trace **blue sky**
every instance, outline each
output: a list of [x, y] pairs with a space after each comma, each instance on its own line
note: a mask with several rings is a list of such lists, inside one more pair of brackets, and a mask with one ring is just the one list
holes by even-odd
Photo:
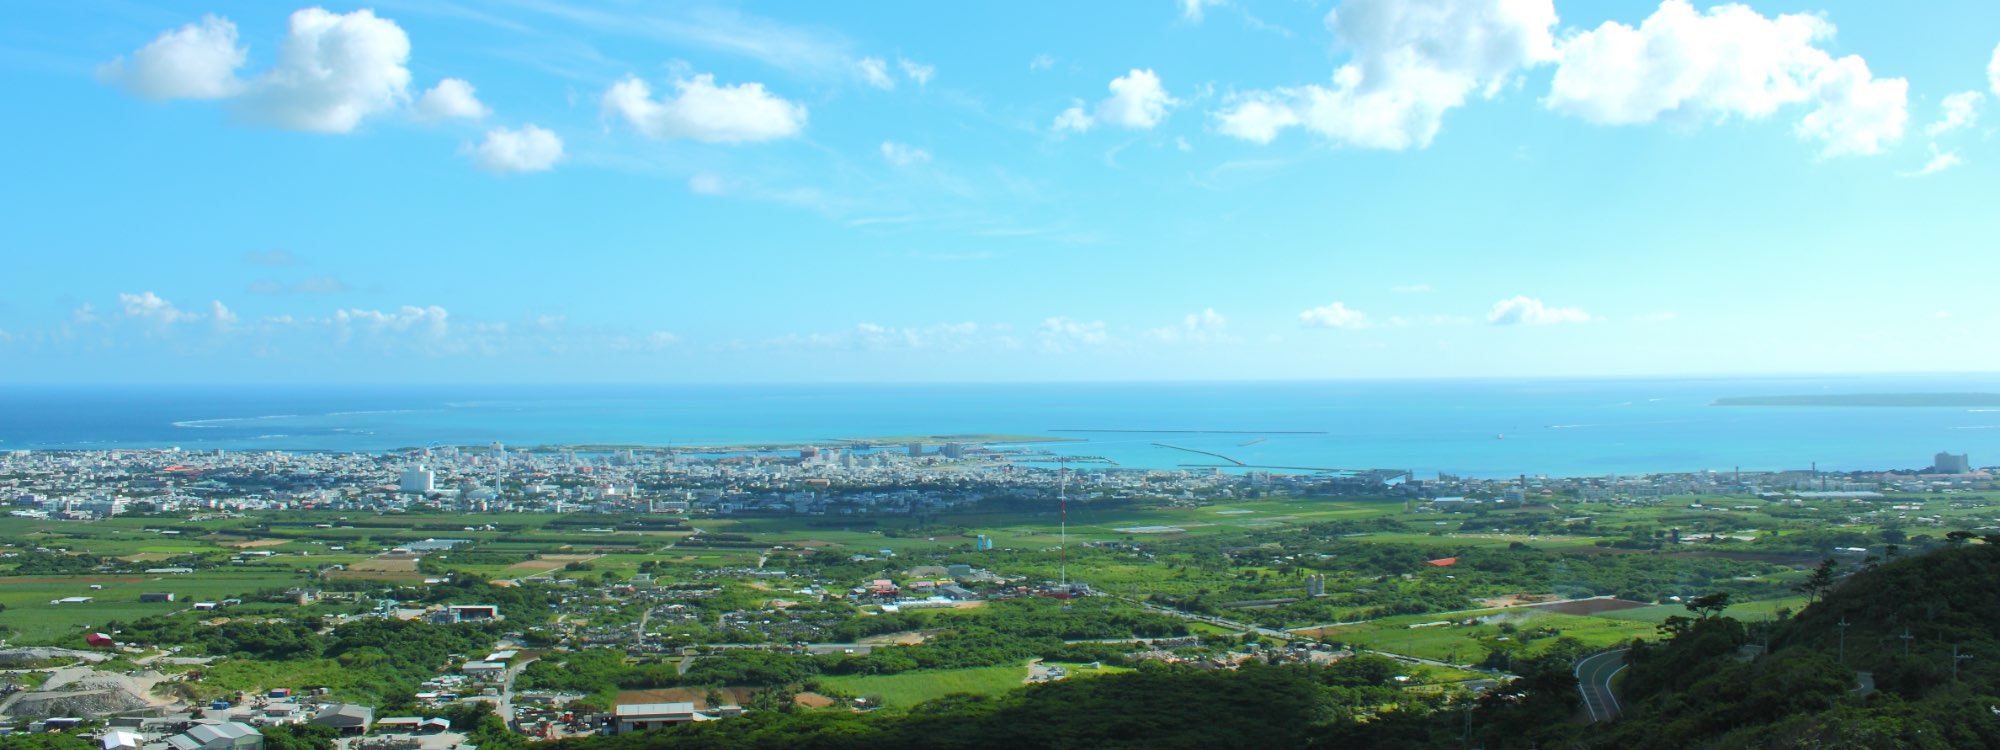
[[16, 3], [0, 26], [0, 84], [16, 104], [0, 122], [0, 382], [472, 382], [1158, 380], [1995, 371], [2000, 354], [1981, 343], [1995, 318], [1994, 98], [2000, 95], [2000, 5], [1986, 2], [1757, 2], [1751, 5], [1527, 0], [997, 4], [718, 4], [567, 0], [390, 0], [369, 4], [60, 2]]

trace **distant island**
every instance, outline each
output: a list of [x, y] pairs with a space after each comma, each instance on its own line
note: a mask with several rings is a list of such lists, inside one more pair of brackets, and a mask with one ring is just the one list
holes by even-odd
[[1871, 394], [1829, 394], [1731, 397], [1715, 399], [1713, 406], [1888, 407], [2000, 407], [2000, 393], [1875, 393]]

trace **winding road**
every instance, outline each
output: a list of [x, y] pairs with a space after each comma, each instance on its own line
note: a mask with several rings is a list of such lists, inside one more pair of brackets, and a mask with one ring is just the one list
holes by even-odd
[[1628, 649], [1618, 649], [1584, 658], [1577, 663], [1574, 673], [1592, 722], [1608, 721], [1616, 719], [1622, 710], [1611, 686], [1612, 679], [1626, 667], [1625, 656]]

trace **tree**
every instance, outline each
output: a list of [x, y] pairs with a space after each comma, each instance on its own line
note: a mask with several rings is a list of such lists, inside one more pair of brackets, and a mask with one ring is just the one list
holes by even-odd
[[1684, 604], [1685, 608], [1704, 619], [1709, 619], [1719, 616], [1729, 605], [1730, 595], [1726, 592], [1716, 592], [1691, 599]]
[[1831, 589], [1835, 578], [1836, 562], [1831, 558], [1826, 558], [1822, 562], [1805, 581], [1794, 588], [1809, 597], [1809, 602], [1817, 602], [1821, 595]]

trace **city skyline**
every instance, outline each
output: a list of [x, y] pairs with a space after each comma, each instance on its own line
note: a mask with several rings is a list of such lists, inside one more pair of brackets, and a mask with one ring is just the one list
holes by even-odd
[[370, 4], [70, 3], [15, 10], [0, 36], [0, 78], [29, 114], [5, 120], [0, 340], [5, 382], [698, 382], [1195, 380], [1995, 371], [2000, 358], [1969, 344], [2000, 311], [1979, 282], [1995, 265], [1983, 244], [2000, 226], [1979, 204], [1992, 156], [1991, 98], [2000, 95], [2000, 8], [1966, 1], [1907, 9], [1844, 1], [1726, 4], [1450, 0], [1256, 4], [1199, 0], [1083, 7], [756, 7], [522, 0], [483, 4], [390, 0]]

